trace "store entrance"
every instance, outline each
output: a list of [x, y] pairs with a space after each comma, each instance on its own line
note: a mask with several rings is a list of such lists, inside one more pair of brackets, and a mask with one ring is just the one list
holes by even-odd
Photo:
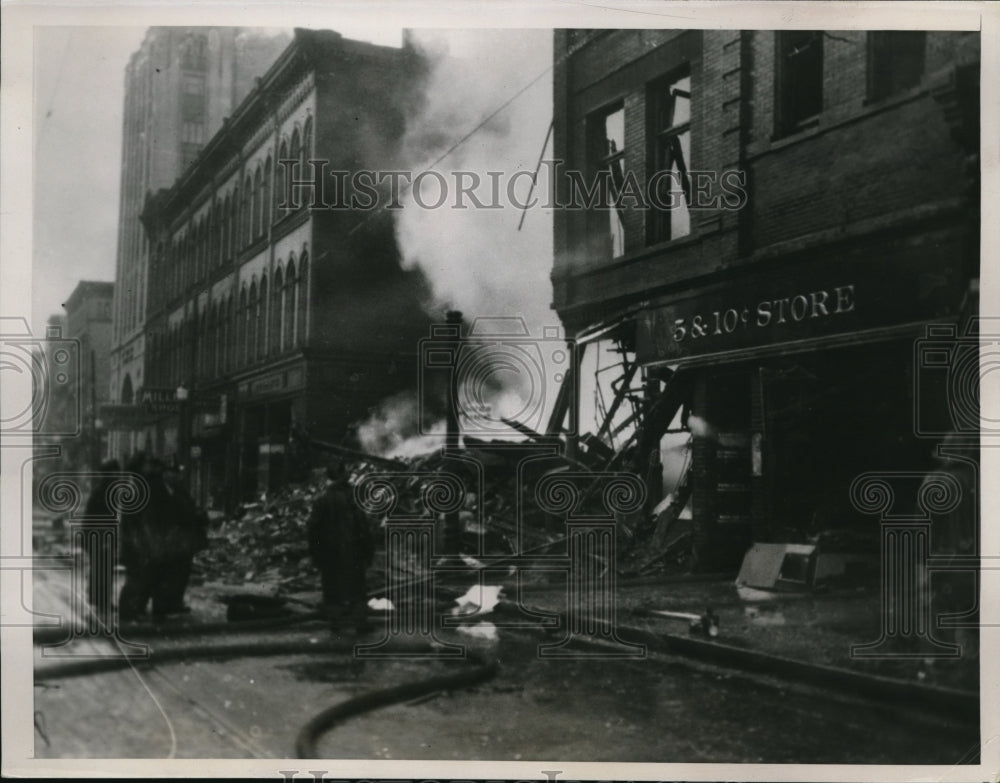
[[861, 472], [884, 470], [928, 470], [930, 447], [914, 437], [912, 419], [912, 346], [908, 343], [887, 343], [873, 346], [847, 348], [783, 358], [757, 368], [764, 448], [765, 516], [771, 541], [796, 541], [829, 530], [874, 530], [870, 517], [859, 514], [851, 505], [848, 489]]

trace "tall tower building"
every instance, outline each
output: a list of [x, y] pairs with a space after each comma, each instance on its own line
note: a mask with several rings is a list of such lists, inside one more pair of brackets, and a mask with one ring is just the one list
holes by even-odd
[[[251, 30], [229, 27], [152, 27], [126, 67], [119, 223], [110, 374], [110, 398], [117, 403], [134, 403], [146, 380], [143, 331], [146, 315], [149, 256], [148, 242], [139, 217], [148, 194], [173, 184], [271, 64], [291, 40], [289, 33]], [[145, 446], [141, 431], [117, 432], [112, 442], [112, 451], [119, 456]]]

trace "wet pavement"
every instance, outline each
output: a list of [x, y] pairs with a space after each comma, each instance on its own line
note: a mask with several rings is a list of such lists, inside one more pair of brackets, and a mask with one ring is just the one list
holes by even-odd
[[[475, 644], [499, 657], [501, 669], [494, 679], [472, 688], [446, 692], [370, 712], [345, 721], [321, 738], [318, 746], [325, 758], [517, 760], [567, 759], [579, 761], [953, 764], [972, 761], [979, 741], [976, 725], [961, 726], [932, 712], [908, 710], [767, 676], [752, 676], [687, 658], [655, 653], [633, 660], [541, 659], [537, 645], [558, 640], [532, 631], [501, 631], [494, 645], [446, 631], [440, 635], [451, 642]], [[363, 693], [467, 667], [469, 663], [393, 659], [360, 661], [349, 652], [309, 649], [329, 637], [329, 632], [320, 625], [244, 636], [248, 651], [277, 639], [301, 649], [301, 653], [200, 659], [36, 683], [35, 702], [50, 744], [37, 740], [39, 757], [208, 758], [286, 758], [292, 756], [296, 731], [317, 711]], [[830, 608], [821, 601], [812, 605], [800, 601], [785, 617], [830, 617]], [[40, 580], [39, 597], [58, 604], [59, 587]], [[730, 640], [739, 626], [723, 613], [737, 608], [718, 603]], [[212, 601], [197, 587], [190, 598], [200, 620], [199, 603]], [[663, 595], [650, 586], [638, 586], [626, 602], [642, 603], [641, 590]], [[705, 598], [701, 587], [684, 585], [691, 603]], [[526, 591], [526, 598], [544, 605], [548, 591]], [[679, 588], [672, 592], [672, 606], [687, 606]]]

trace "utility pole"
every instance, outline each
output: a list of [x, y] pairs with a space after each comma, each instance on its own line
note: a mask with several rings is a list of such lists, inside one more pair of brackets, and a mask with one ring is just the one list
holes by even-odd
[[[462, 312], [452, 310], [446, 314], [446, 324], [454, 329], [453, 367], [449, 377], [446, 405], [446, 430], [445, 453], [451, 457], [458, 450], [460, 435], [459, 412], [459, 384], [458, 371], [462, 337]], [[445, 550], [448, 555], [459, 555], [461, 536], [461, 529], [458, 510], [445, 513], [444, 528]]]

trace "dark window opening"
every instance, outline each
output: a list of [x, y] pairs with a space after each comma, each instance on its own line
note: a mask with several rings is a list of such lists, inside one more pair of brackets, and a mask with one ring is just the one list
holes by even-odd
[[618, 203], [624, 182], [625, 170], [625, 115], [623, 106], [619, 105], [592, 117], [590, 125], [593, 169], [600, 186], [599, 208], [592, 217], [594, 221], [594, 234], [606, 247], [612, 259], [621, 256], [625, 253], [625, 231], [624, 210]]
[[822, 111], [823, 61], [823, 33], [819, 31], [782, 31], [777, 34], [777, 59], [778, 73], [777, 96], [777, 126], [778, 136], [793, 133], [813, 123]]
[[690, 215], [689, 208], [691, 199], [690, 166], [691, 131], [691, 79], [688, 73], [656, 81], [650, 86], [647, 104], [650, 108], [651, 128], [651, 168], [648, 174], [656, 194], [651, 194], [654, 209], [650, 209], [649, 242], [655, 243], [690, 235]]
[[873, 101], [880, 100], [919, 85], [924, 73], [926, 33], [921, 31], [879, 31], [868, 33], [868, 98]]

